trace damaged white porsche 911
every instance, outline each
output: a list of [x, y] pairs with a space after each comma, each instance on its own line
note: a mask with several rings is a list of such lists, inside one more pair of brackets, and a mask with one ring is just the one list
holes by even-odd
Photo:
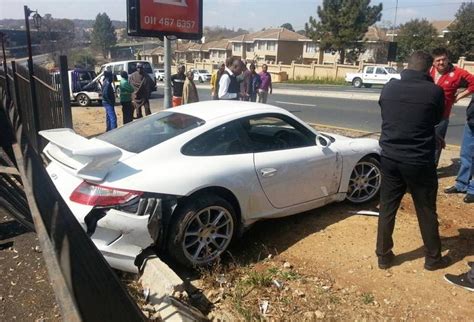
[[209, 264], [224, 253], [233, 239], [240, 237], [247, 227], [259, 220], [287, 216], [343, 200], [355, 203], [363, 203], [374, 199], [379, 191], [381, 180], [379, 161], [380, 148], [377, 141], [372, 139], [355, 139], [318, 132], [286, 110], [269, 105], [243, 102], [206, 101], [162, 111], [91, 139], [84, 138], [70, 129], [54, 129], [39, 132], [49, 142], [43, 151], [50, 160], [47, 170], [57, 189], [74, 215], [112, 267], [126, 271], [137, 272], [136, 259], [146, 249], [151, 247], [166, 252], [177, 261], [185, 265], [196, 266]]

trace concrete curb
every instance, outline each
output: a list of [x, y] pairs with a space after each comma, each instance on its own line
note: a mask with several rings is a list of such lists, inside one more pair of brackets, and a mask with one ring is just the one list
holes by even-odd
[[183, 280], [166, 264], [157, 257], [146, 258], [143, 264], [143, 272], [139, 281], [143, 288], [149, 303], [144, 308], [153, 314], [158, 315], [162, 321], [178, 322], [199, 321], [208, 320], [198, 310], [183, 303], [176, 298], [187, 297]]

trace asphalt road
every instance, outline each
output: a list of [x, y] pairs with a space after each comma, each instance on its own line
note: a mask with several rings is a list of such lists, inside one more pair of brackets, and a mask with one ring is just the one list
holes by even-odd
[[[308, 123], [314, 123], [360, 130], [371, 132], [380, 132], [381, 122], [380, 109], [376, 101], [370, 100], [360, 100], [339, 98], [273, 94], [269, 96], [268, 103], [286, 109]], [[447, 144], [460, 145], [465, 122], [465, 106], [455, 106], [452, 111], [449, 129], [447, 136]], [[366, 91], [372, 93], [380, 92], [381, 88], [361, 89], [355, 89], [349, 86], [330, 86], [296, 85], [278, 84], [275, 88], [301, 89], [312, 90], [322, 90], [339, 92]], [[159, 87], [157, 92], [154, 92], [151, 100], [152, 110], [160, 110], [163, 102], [163, 88]], [[206, 88], [198, 88], [199, 95], [201, 101], [211, 99], [210, 90]]]

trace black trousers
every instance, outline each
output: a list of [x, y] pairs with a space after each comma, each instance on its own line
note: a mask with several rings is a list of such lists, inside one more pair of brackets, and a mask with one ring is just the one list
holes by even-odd
[[434, 163], [426, 166], [421, 166], [402, 164], [382, 156], [381, 163], [382, 180], [380, 194], [380, 213], [378, 221], [378, 226], [376, 252], [377, 256], [382, 257], [390, 253], [393, 247], [393, 240], [392, 235], [394, 230], [396, 214], [402, 198], [406, 192], [407, 186], [410, 191], [415, 207], [420, 230], [425, 247], [425, 264], [430, 265], [441, 259], [441, 244], [438, 227], [439, 227], [436, 210], [436, 201], [438, 186], [438, 180], [436, 171], [436, 167]]
[[122, 106], [123, 124], [125, 124], [133, 121], [133, 111], [134, 109], [131, 101], [127, 102], [121, 102]]

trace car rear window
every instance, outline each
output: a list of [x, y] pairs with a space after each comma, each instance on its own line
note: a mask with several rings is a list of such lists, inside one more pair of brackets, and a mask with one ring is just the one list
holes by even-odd
[[172, 112], [161, 112], [130, 123], [124, 126], [96, 137], [103, 141], [107, 142], [127, 151], [135, 153], [139, 153], [190, 130], [203, 125], [205, 121], [190, 115]]

